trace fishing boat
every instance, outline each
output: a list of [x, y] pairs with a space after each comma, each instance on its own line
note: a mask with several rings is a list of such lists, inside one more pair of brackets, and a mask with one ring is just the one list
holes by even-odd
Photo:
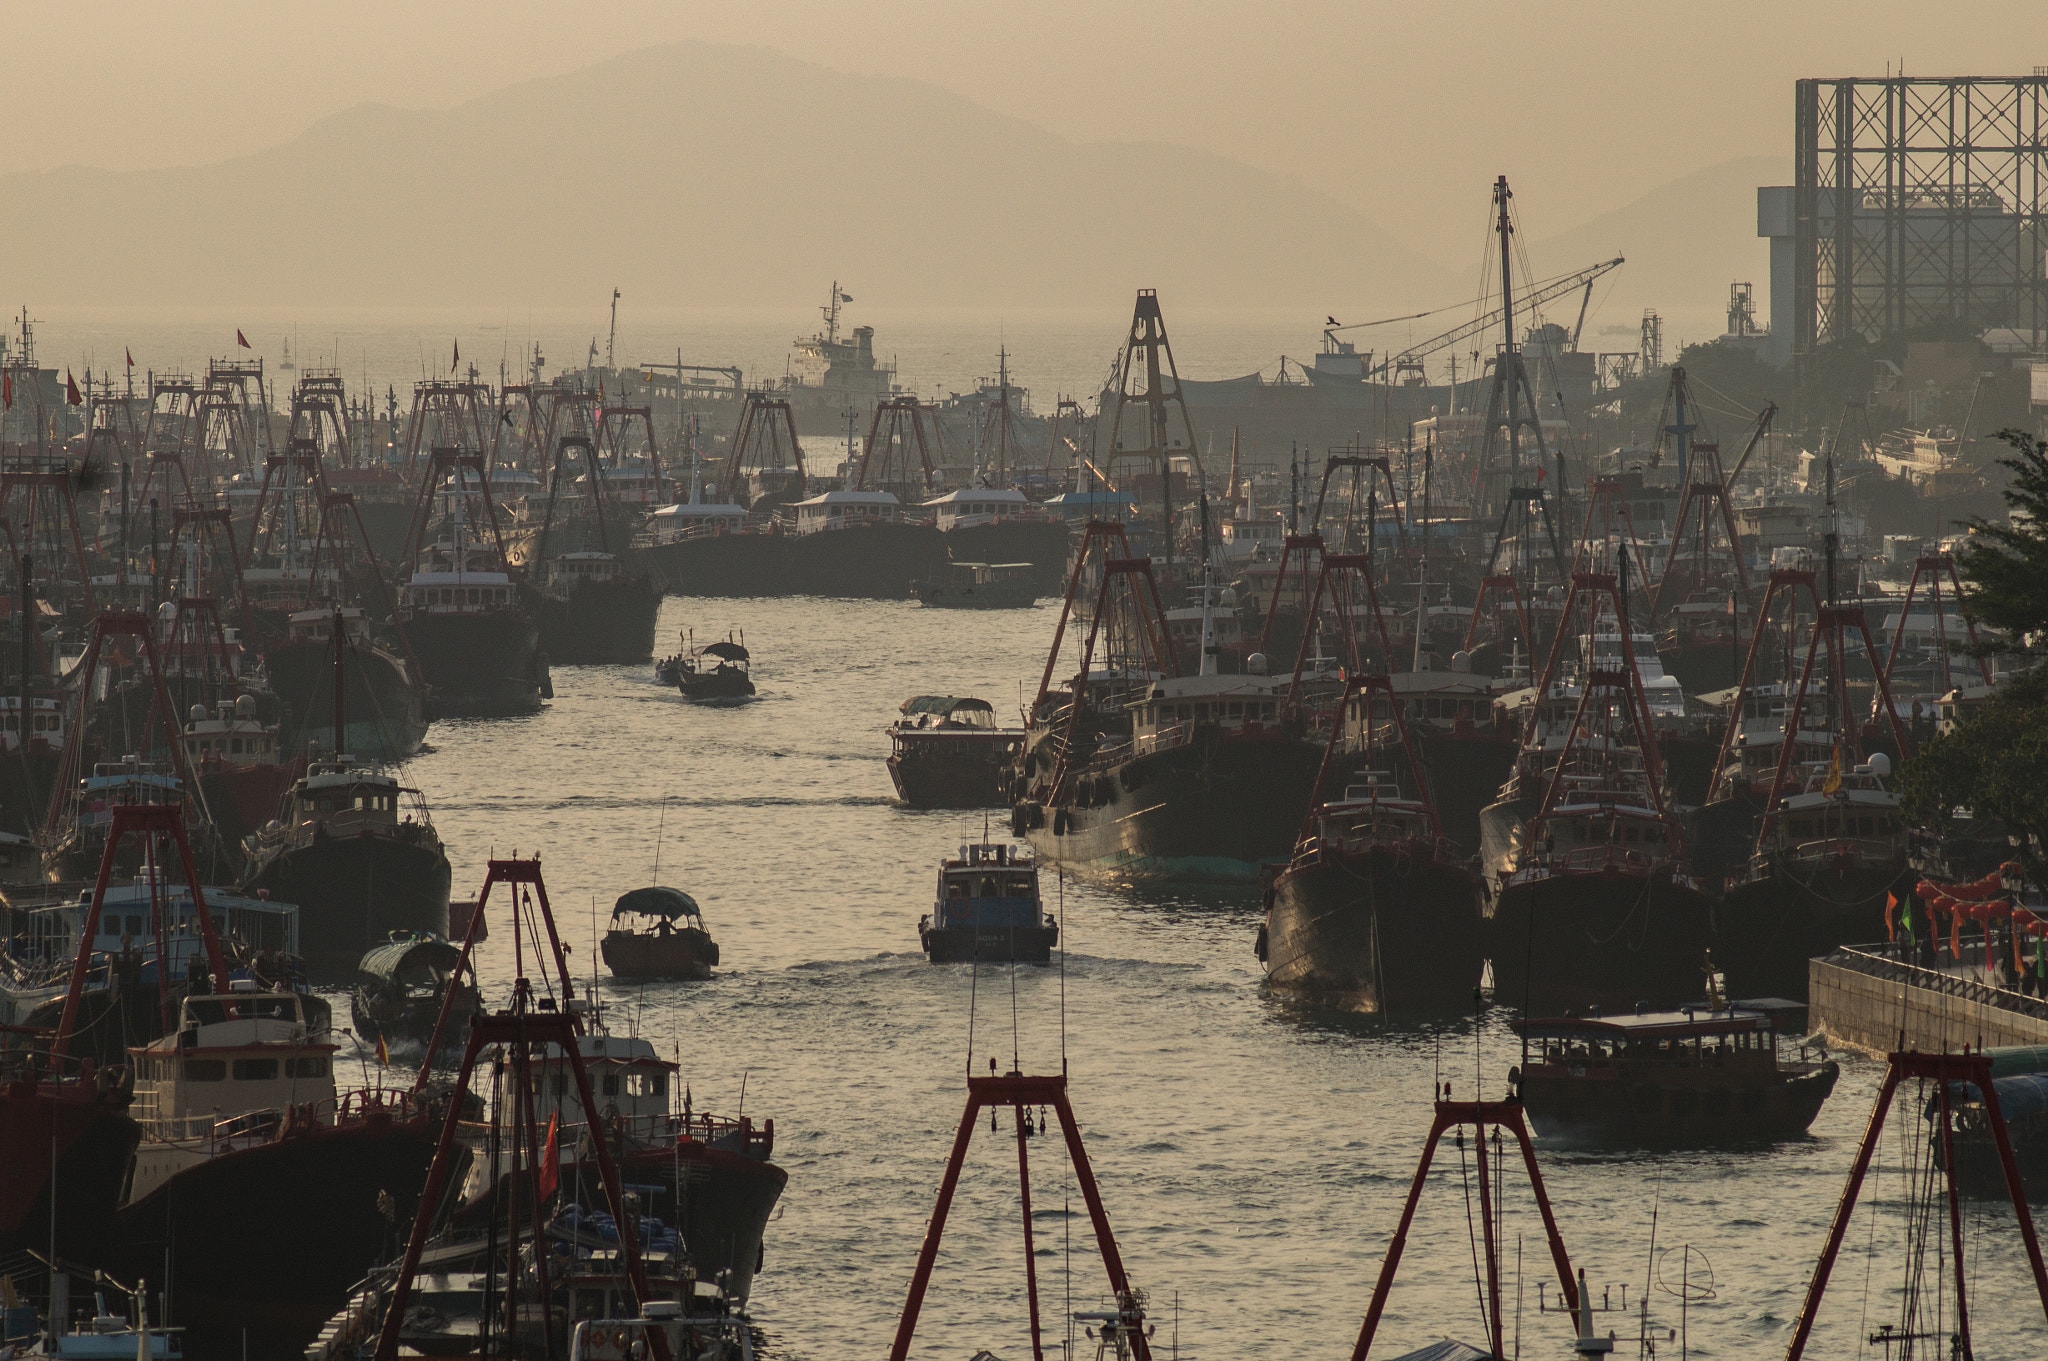
[[601, 957], [614, 977], [644, 979], [703, 980], [719, 962], [719, 947], [706, 931], [697, 902], [689, 895], [674, 888], [655, 886], [632, 890], [616, 899], [609, 928], [601, 941]]
[[406, 658], [375, 640], [363, 608], [349, 606], [339, 609], [349, 654], [341, 676], [344, 693], [344, 731], [338, 738], [333, 730], [335, 669], [333, 665], [335, 608], [329, 607], [296, 611], [287, 616], [288, 636], [266, 648], [263, 661], [273, 690], [282, 703], [281, 751], [302, 756], [316, 743], [324, 751], [349, 751], [371, 761], [404, 761], [418, 753], [427, 729], [426, 688]]
[[[1092, 527], [1081, 554], [1093, 545], [1105, 555], [1080, 670], [1063, 690], [1050, 685], [1083, 572], [1076, 572], [1039, 691], [1028, 713], [1026, 747], [1019, 758], [1012, 831], [1027, 838], [1041, 859], [1104, 875], [1256, 881], [1262, 865], [1290, 854], [1321, 763], [1322, 745], [1309, 739], [1299, 715], [1288, 710], [1289, 678], [1261, 674], [1221, 675], [1213, 648], [1204, 647], [1198, 673], [1184, 674], [1165, 634], [1149, 560], [1131, 558], [1120, 528], [1105, 536]], [[1098, 663], [1096, 643], [1106, 628], [1115, 644]]]
[[1531, 1046], [1521, 1067], [1519, 1091], [1532, 1125], [1543, 1136], [1603, 1145], [1685, 1145], [1782, 1140], [1803, 1137], [1838, 1081], [1839, 1065], [1832, 1060], [1811, 1061], [1782, 1054], [1780, 1042], [1786, 1019], [1804, 1008], [1788, 1003], [1727, 1003], [1711, 995], [1700, 1007], [1604, 1015], [1596, 1008], [1581, 1016], [1517, 1019], [1513, 1025]]
[[[1526, 724], [1513, 773], [1497, 801], [1482, 812], [1482, 856], [1489, 957], [1501, 972], [1502, 986], [1529, 1005], [1557, 1009], [1626, 1008], [1642, 997], [1686, 995], [1697, 986], [1699, 962], [1715, 941], [1714, 906], [1690, 871], [1682, 825], [1667, 789], [1633, 649], [1605, 658], [1586, 652], [1579, 674], [1561, 683], [1562, 656], [1571, 640], [1604, 632], [1589, 625], [1582, 631], [1560, 628]], [[1564, 610], [1567, 626], [1578, 611], [1626, 620], [1626, 587], [1614, 574], [1575, 572]]]
[[628, 664], [647, 661], [653, 655], [655, 621], [662, 593], [649, 575], [631, 573], [615, 554], [594, 551], [566, 553], [547, 561], [539, 618], [541, 642], [550, 664]]
[[1033, 564], [952, 561], [935, 574], [912, 582], [912, 592], [925, 607], [984, 609], [1030, 607], [1041, 595], [1038, 583], [1041, 570]]
[[400, 605], [401, 618], [428, 685], [427, 707], [430, 718], [507, 716], [537, 712], [545, 695], [546, 665], [539, 647], [539, 627], [495, 550], [466, 541], [458, 524], [455, 538], [431, 546], [403, 590]]
[[1001, 806], [1007, 802], [1008, 769], [1022, 749], [1025, 733], [1020, 729], [998, 727], [992, 704], [976, 697], [912, 696], [900, 706], [901, 717], [890, 726], [891, 751], [886, 763], [897, 794], [911, 808], [972, 808]]
[[[1294, 856], [1273, 881], [1256, 947], [1273, 986], [1362, 1013], [1471, 1004], [1483, 971], [1481, 886], [1471, 854], [1446, 838], [1407, 732], [1402, 696], [1386, 677], [1358, 677], [1346, 683], [1346, 721], [1334, 724]], [[1346, 728], [1362, 728], [1369, 734], [1364, 768], [1336, 799], [1323, 798]], [[1384, 700], [1390, 722], [1374, 721], [1374, 700]], [[1396, 779], [1395, 756], [1406, 766]]]
[[400, 784], [394, 776], [345, 754], [314, 763], [289, 791], [277, 816], [244, 843], [249, 865], [241, 891], [299, 905], [300, 954], [317, 974], [346, 978], [369, 950], [388, 941], [394, 932], [445, 936], [448, 929], [451, 868], [420, 791]]
[[1038, 871], [1026, 848], [985, 841], [961, 846], [959, 856], [941, 862], [933, 911], [919, 920], [920, 945], [932, 963], [993, 962], [1048, 963], [1060, 932], [1057, 920], [1043, 910]]
[[245, 693], [232, 700], [218, 699], [213, 713], [203, 705], [193, 705], [182, 733], [187, 767], [196, 773], [203, 801], [223, 842], [232, 846], [272, 817], [284, 793], [304, 769], [304, 760], [281, 756], [278, 725], [264, 722], [257, 716], [257, 700]]
[[466, 1033], [468, 1019], [482, 1007], [473, 969], [467, 967], [460, 948], [439, 935], [395, 931], [387, 943], [368, 950], [358, 965], [359, 979], [350, 996], [354, 1029], [362, 1043], [388, 1051], [402, 1044], [424, 1046], [429, 1043], [444, 1008], [449, 1013], [457, 1038]]
[[[188, 1346], [198, 1355], [234, 1355], [246, 1340], [252, 1356], [301, 1350], [388, 1246], [392, 1215], [409, 1216], [417, 1204], [434, 1152], [433, 1131], [405, 1093], [338, 1092], [334, 1065], [337, 1046], [328, 1031], [315, 1028], [297, 993], [261, 991], [249, 980], [181, 1001], [176, 1033], [130, 1052], [137, 1090], [134, 1112], [143, 1132], [108, 1258], [116, 1275], [138, 1276], [171, 1263], [172, 1323], [184, 1327]], [[265, 1213], [314, 1231], [282, 1235], [251, 1230]]]
[[1055, 590], [1069, 547], [1069, 528], [1063, 517], [1029, 500], [1023, 492], [1007, 488], [969, 488], [953, 491], [924, 502], [923, 509], [933, 512], [946, 549], [956, 563], [972, 560], [1009, 563], [1023, 582], [1033, 587], [1049, 585]]
[[742, 641], [729, 634], [727, 639], [696, 647], [692, 636], [676, 666], [676, 683], [685, 700], [692, 703], [712, 705], [729, 705], [745, 702], [757, 693], [750, 674], [750, 654]]

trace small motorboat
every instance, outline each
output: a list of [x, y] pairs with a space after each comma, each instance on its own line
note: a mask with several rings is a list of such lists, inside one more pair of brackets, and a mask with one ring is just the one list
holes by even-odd
[[1692, 1145], [1790, 1139], [1803, 1137], [1837, 1082], [1840, 1066], [1833, 1060], [1809, 1061], [1781, 1056], [1779, 1038], [1786, 1018], [1802, 1014], [1805, 1008], [1789, 1001], [1725, 1002], [1711, 994], [1706, 1003], [1678, 1010], [1605, 1016], [1598, 1014], [1514, 1022], [1532, 1048], [1518, 1087], [1531, 1125], [1538, 1134], [1606, 1145]]
[[462, 968], [462, 948], [440, 936], [427, 933], [391, 932], [389, 941], [366, 952], [359, 964], [360, 977], [351, 998], [354, 1027], [361, 1042], [374, 1047], [381, 1039], [388, 1048], [404, 1040], [424, 1046], [430, 1041], [446, 1001], [451, 1023], [444, 1031], [448, 1042], [459, 1046], [467, 1036], [469, 1017], [480, 1009], [481, 999], [472, 968]]
[[935, 911], [919, 921], [921, 944], [931, 962], [1015, 962], [1047, 964], [1059, 935], [1056, 921], [1042, 911], [1037, 867], [1026, 847], [986, 842], [961, 846], [959, 857], [941, 862]]
[[752, 698], [756, 692], [750, 676], [750, 655], [742, 640], [729, 635], [726, 640], [712, 642], [700, 648], [688, 647], [676, 665], [676, 683], [686, 701], [704, 704], [737, 704]]
[[698, 905], [691, 896], [671, 887], [652, 886], [633, 890], [617, 898], [609, 927], [601, 943], [602, 958], [614, 977], [699, 980], [708, 978], [720, 959], [719, 947], [704, 928]]

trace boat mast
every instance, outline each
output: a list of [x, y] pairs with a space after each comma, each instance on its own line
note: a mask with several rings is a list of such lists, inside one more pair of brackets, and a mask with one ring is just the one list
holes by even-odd
[[337, 599], [333, 614], [333, 653], [332, 676], [333, 698], [333, 755], [338, 765], [345, 746], [344, 738], [345, 726], [345, 627], [342, 607]]

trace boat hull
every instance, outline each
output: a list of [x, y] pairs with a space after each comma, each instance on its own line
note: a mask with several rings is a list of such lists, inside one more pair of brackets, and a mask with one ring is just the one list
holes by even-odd
[[547, 671], [540, 650], [537, 622], [521, 611], [501, 610], [475, 613], [422, 613], [407, 621], [407, 636], [427, 682], [426, 713], [429, 718], [517, 716], [539, 711]]
[[[411, 681], [401, 658], [381, 649], [357, 648], [345, 659], [343, 688], [345, 734], [340, 749], [368, 761], [403, 761], [418, 753], [427, 729], [425, 690]], [[331, 644], [324, 641], [287, 641], [265, 650], [265, 663], [273, 689], [281, 701], [280, 754], [303, 755], [316, 740], [326, 752], [335, 750], [333, 728], [333, 661]]]
[[789, 537], [789, 590], [794, 594], [847, 598], [910, 599], [913, 581], [937, 574], [948, 561], [943, 537], [935, 527], [917, 523], [885, 521]]
[[[742, 1302], [750, 1294], [753, 1278], [765, 1261], [764, 1237], [767, 1225], [789, 1176], [786, 1171], [772, 1162], [692, 1139], [683, 1139], [674, 1146], [628, 1153], [621, 1160], [621, 1178], [629, 1183], [661, 1185], [672, 1198], [662, 1217], [679, 1229], [701, 1280], [719, 1281], [723, 1275], [729, 1295]], [[584, 1203], [601, 1203], [601, 1191], [592, 1175]]]
[[1054, 806], [1019, 805], [1012, 826], [1026, 837], [1040, 858], [1092, 872], [1139, 878], [1184, 878], [1254, 881], [1265, 864], [1288, 858], [1313, 791], [1322, 753], [1315, 743], [1277, 735], [1257, 738], [1201, 739], [1166, 751], [1139, 756], [1068, 782], [1075, 787], [1068, 803]]
[[687, 929], [664, 935], [608, 930], [600, 945], [604, 963], [613, 976], [623, 978], [681, 980], [690, 981], [708, 979], [719, 960], [719, 947], [703, 930]]
[[1664, 1073], [1640, 1068], [1590, 1069], [1584, 1077], [1555, 1071], [1549, 1066], [1531, 1067], [1519, 1089], [1530, 1124], [1537, 1135], [1585, 1143], [1626, 1146], [1687, 1146], [1800, 1138], [1805, 1134], [1838, 1080], [1839, 1066], [1830, 1060], [1809, 1073], [1757, 1075], [1751, 1080], [1727, 1077], [1710, 1070], [1676, 1068]]
[[650, 576], [638, 576], [599, 580], [579, 580], [568, 596], [544, 596], [539, 613], [540, 643], [550, 665], [629, 664], [645, 662], [653, 658], [656, 619], [662, 594]]
[[952, 927], [926, 927], [920, 933], [921, 945], [931, 963], [982, 962], [1048, 964], [1058, 936], [1057, 928], [1049, 925], [1032, 926], [964, 925]]
[[1006, 563], [1030, 562], [1037, 570], [1037, 584], [1057, 590], [1065, 569], [1070, 539], [1069, 527], [1063, 519], [1007, 519], [991, 523], [968, 525], [945, 531], [942, 536], [947, 553], [953, 562]]
[[1399, 847], [1375, 847], [1355, 854], [1328, 853], [1292, 865], [1276, 879], [1264, 928], [1268, 980], [1274, 987], [1301, 993], [1321, 1003], [1363, 1013], [1439, 1010], [1472, 1005], [1483, 967], [1480, 881], [1469, 869]]
[[970, 808], [1005, 806], [1010, 767], [1021, 747], [1022, 735], [965, 731], [896, 733], [887, 765], [897, 796], [907, 805], [918, 808]]
[[[372, 1117], [347, 1126], [304, 1129], [259, 1146], [224, 1152], [181, 1170], [117, 1214], [111, 1273], [122, 1279], [161, 1279], [167, 1255], [172, 1265], [170, 1326], [183, 1326], [188, 1356], [250, 1357], [252, 1361], [296, 1361], [370, 1268], [394, 1257], [414, 1216], [433, 1160], [437, 1131], [426, 1122]], [[378, 1212], [379, 1196], [389, 1193], [393, 1217]]]
[[11, 1257], [27, 1250], [49, 1253], [54, 1230], [57, 1256], [79, 1262], [97, 1262], [107, 1247], [128, 1166], [140, 1138], [140, 1128], [118, 1106], [86, 1096], [59, 1095], [24, 1084], [11, 1084], [0, 1092], [0, 1256]]
[[787, 538], [777, 533], [706, 534], [638, 549], [636, 564], [653, 573], [665, 591], [673, 595], [728, 597], [777, 596], [789, 593], [789, 559]]
[[394, 930], [447, 936], [452, 869], [444, 851], [431, 839], [396, 836], [358, 836], [325, 839], [281, 850], [254, 869], [240, 890], [251, 895], [266, 891], [272, 900], [296, 904], [300, 910], [300, 954], [313, 974], [330, 978], [350, 978], [366, 950], [387, 942]]
[[1706, 954], [1716, 942], [1714, 905], [1702, 892], [1668, 872], [1635, 873], [1617, 870], [1515, 879], [1494, 890], [1487, 930], [1488, 956], [1494, 963], [1500, 999], [1538, 1013], [1597, 1007], [1614, 1011], [1631, 1011], [1638, 1002], [1672, 1006], [1703, 995]]
[[1763, 876], [1730, 887], [1719, 909], [1720, 930], [1716, 956], [1736, 993], [1747, 996], [1777, 996], [1803, 1001], [1808, 998], [1810, 960], [1848, 944], [1863, 944], [1886, 938], [1887, 895], [1905, 896], [1913, 875], [1904, 864], [1832, 866], [1806, 872], [1775, 862]]

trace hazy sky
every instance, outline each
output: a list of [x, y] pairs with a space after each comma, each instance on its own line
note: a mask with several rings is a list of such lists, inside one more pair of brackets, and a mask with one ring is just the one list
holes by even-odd
[[1076, 140], [1171, 140], [1240, 158], [1330, 193], [1446, 263], [1461, 264], [1491, 175], [1513, 176], [1525, 231], [1548, 236], [1635, 198], [1645, 187], [1738, 155], [1790, 155], [1791, 83], [1797, 75], [1881, 74], [1904, 58], [1911, 73], [2016, 74], [2048, 61], [2048, 12], [2038, 0], [1974, 0], [1965, 6], [1896, 0], [1861, 3], [1442, 3], [1303, 4], [1024, 2], [717, 3], [360, 0], [316, 5], [228, 0], [36, 6], [9, 0], [8, 135], [0, 144], [0, 172], [79, 163], [125, 168], [204, 163], [285, 140], [319, 117], [364, 101], [442, 108], [522, 78], [558, 73], [634, 48], [677, 39], [760, 44], [846, 71], [925, 79]]

